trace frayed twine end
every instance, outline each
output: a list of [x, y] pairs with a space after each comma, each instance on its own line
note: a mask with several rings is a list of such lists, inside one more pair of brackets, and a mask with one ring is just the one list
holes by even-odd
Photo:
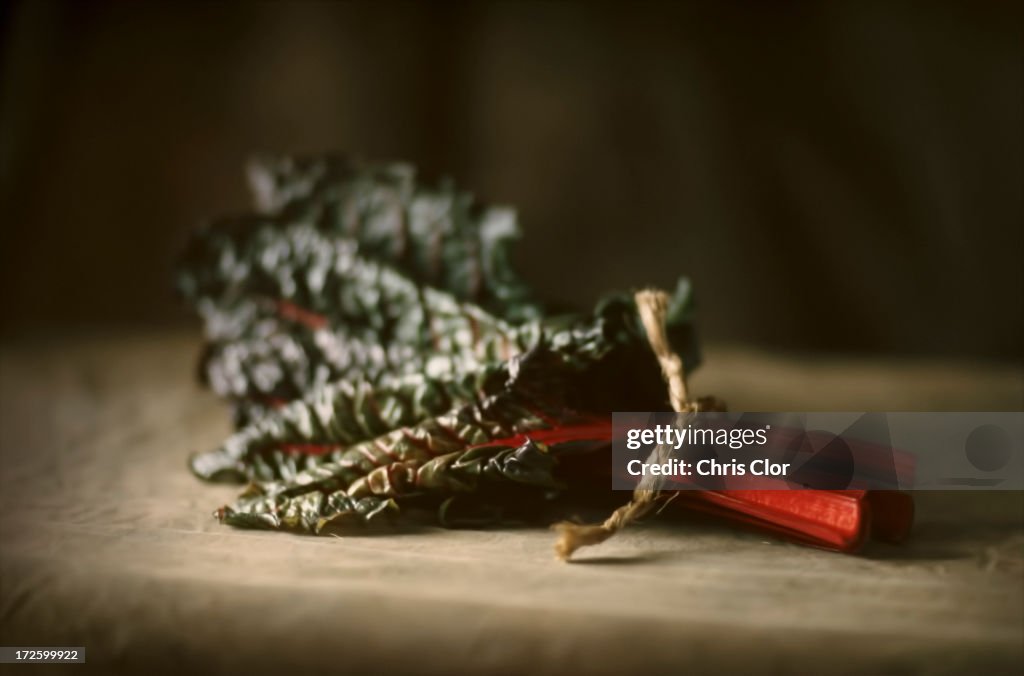
[[629, 503], [619, 508], [600, 525], [588, 525], [569, 522], [560, 522], [551, 527], [561, 535], [555, 545], [555, 554], [559, 560], [568, 561], [576, 550], [582, 547], [600, 544], [611, 537], [629, 523], [640, 518], [651, 510], [658, 492], [650, 490], [637, 490]]

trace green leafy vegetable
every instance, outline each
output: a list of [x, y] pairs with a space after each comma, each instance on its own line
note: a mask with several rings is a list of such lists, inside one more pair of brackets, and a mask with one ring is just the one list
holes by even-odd
[[[552, 474], [562, 454], [609, 441], [612, 410], [658, 410], [666, 405], [666, 390], [631, 295], [611, 295], [590, 312], [546, 317], [509, 266], [509, 245], [517, 233], [514, 216], [507, 210], [478, 207], [447, 183], [431, 191], [415, 184], [413, 171], [405, 165], [362, 165], [338, 157], [264, 160], [250, 170], [262, 212], [215, 222], [199, 231], [184, 254], [178, 286], [205, 321], [207, 341], [200, 367], [204, 381], [235, 404], [240, 429], [219, 448], [192, 456], [191, 469], [205, 480], [254, 481], [236, 503], [218, 510], [221, 520], [236, 526], [288, 528], [317, 532], [331, 524], [366, 521], [396, 511], [401, 503], [427, 496], [438, 498], [442, 520], [452, 515], [452, 496], [513, 493], [537, 501], [563, 486]], [[691, 368], [696, 361], [689, 286], [683, 280], [669, 303], [667, 332]]]

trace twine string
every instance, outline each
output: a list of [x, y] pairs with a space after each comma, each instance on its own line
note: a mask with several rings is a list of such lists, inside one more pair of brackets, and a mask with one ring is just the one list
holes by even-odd
[[[666, 318], [669, 302], [669, 295], [662, 290], [646, 289], [635, 293], [634, 300], [650, 346], [656, 357], [669, 392], [669, 399], [673, 410], [679, 413], [692, 413], [703, 410], [724, 410], [724, 406], [714, 398], [704, 398], [695, 402], [690, 402], [686, 381], [686, 374], [682, 360], [671, 347], [666, 331]], [[630, 502], [615, 510], [603, 523], [589, 525], [562, 521], [551, 527], [560, 535], [554, 547], [557, 558], [566, 562], [578, 548], [601, 544], [627, 525], [649, 513], [659, 497], [664, 477], [646, 475], [635, 488]], [[664, 461], [670, 451], [669, 447], [659, 445], [652, 452], [647, 462]]]

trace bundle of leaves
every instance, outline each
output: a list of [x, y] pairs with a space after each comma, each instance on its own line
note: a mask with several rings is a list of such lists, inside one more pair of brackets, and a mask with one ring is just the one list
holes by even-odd
[[[479, 205], [447, 181], [431, 189], [417, 184], [413, 168], [402, 164], [374, 165], [330, 155], [310, 159], [272, 158], [255, 162], [249, 171], [259, 211], [209, 223], [194, 234], [177, 275], [180, 291], [205, 321], [205, 346], [200, 363], [201, 380], [234, 405], [237, 431], [218, 448], [191, 457], [191, 470], [204, 480], [250, 482], [238, 501], [216, 511], [221, 521], [236, 526], [320, 531], [332, 524], [368, 521], [406, 505], [433, 505], [443, 523], [452, 523], [453, 501], [464, 496], [479, 498], [475, 504], [534, 504], [573, 487], [572, 458], [608, 445], [612, 410], [662, 410], [668, 403], [666, 387], [632, 294], [610, 294], [589, 311], [548, 314], [512, 269], [510, 246], [520, 233], [512, 210]], [[689, 284], [681, 280], [664, 313], [666, 336], [690, 369], [697, 363]]]

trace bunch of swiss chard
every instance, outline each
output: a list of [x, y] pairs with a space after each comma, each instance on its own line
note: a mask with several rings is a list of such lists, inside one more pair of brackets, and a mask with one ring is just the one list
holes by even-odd
[[[612, 410], [664, 410], [669, 398], [632, 295], [615, 293], [600, 300], [591, 312], [547, 313], [512, 268], [510, 246], [519, 234], [513, 211], [481, 205], [446, 181], [433, 188], [417, 184], [413, 168], [400, 164], [374, 165], [330, 156], [306, 159], [278, 158], [256, 162], [249, 171], [259, 210], [210, 223], [195, 234], [184, 254], [178, 277], [179, 289], [204, 320], [206, 339], [199, 370], [204, 383], [233, 404], [237, 431], [218, 448], [191, 457], [191, 470], [203, 479], [249, 483], [237, 501], [216, 511], [221, 521], [236, 526], [320, 531], [333, 524], [367, 522], [407, 505], [435, 507], [442, 523], [455, 523], [453, 501], [469, 496], [477, 506], [538, 503], [572, 487], [575, 476], [563, 470], [573, 457], [609, 443]], [[664, 321], [668, 339], [691, 370], [697, 361], [689, 287], [683, 279], [669, 299]]]

